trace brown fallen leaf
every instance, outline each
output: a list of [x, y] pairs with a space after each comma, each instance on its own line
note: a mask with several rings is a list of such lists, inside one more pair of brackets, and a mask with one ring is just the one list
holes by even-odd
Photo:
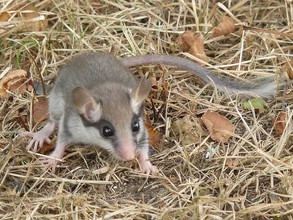
[[276, 116], [278, 117], [273, 118], [272, 121], [273, 125], [275, 129], [275, 133], [278, 137], [282, 135], [284, 131], [286, 124], [287, 118], [287, 114], [285, 112], [281, 112]]
[[39, 98], [34, 100], [33, 107], [33, 114], [32, 112], [33, 120], [34, 124], [37, 124], [47, 119], [49, 115], [48, 106], [48, 101], [47, 97], [41, 97]]
[[158, 83], [156, 77], [154, 76], [150, 77], [149, 78], [150, 82], [151, 80], [151, 85], [152, 89], [158, 90], [156, 89], [160, 88], [158, 87]]
[[237, 169], [241, 168], [240, 166], [241, 164], [239, 159], [235, 158], [227, 158], [226, 163], [227, 167], [228, 167], [232, 169]]
[[53, 150], [54, 150], [54, 149], [56, 145], [56, 139], [57, 141], [56, 135], [52, 140], [51, 138], [51, 143], [44, 142], [42, 147], [38, 150], [38, 153], [43, 154], [47, 154]]
[[204, 38], [202, 34], [200, 33], [194, 33], [191, 31], [187, 31], [185, 32], [179, 36], [178, 40], [178, 44], [179, 44], [182, 51], [186, 52], [188, 51], [193, 55], [204, 61], [208, 62], [209, 58], [206, 55], [204, 51]]
[[33, 4], [30, 4], [20, 9], [20, 11], [18, 15], [18, 17], [22, 18], [24, 22], [21, 23], [22, 27], [22, 29], [24, 29], [27, 31], [33, 31], [31, 32], [38, 31], [45, 31], [47, 27], [48, 23], [47, 19], [43, 20], [29, 21], [29, 22], [25, 20], [31, 20], [36, 19], [41, 16], [40, 15], [38, 12], [36, 8]]
[[149, 137], [149, 144], [154, 147], [158, 147], [161, 142], [163, 138], [163, 136], [160, 132], [155, 129], [154, 128], [151, 123], [150, 120], [145, 117], [145, 125], [147, 129]]
[[205, 125], [210, 133], [212, 139], [221, 143], [226, 143], [230, 137], [234, 134], [235, 126], [227, 119], [223, 116], [215, 112], [209, 110], [202, 116], [202, 120]]
[[182, 118], [177, 119], [176, 121], [172, 123], [171, 128], [175, 135], [179, 137], [180, 143], [183, 145], [187, 145], [201, 142], [202, 136], [206, 135], [206, 133], [202, 128], [201, 126], [198, 118], [191, 118], [191, 115], [187, 115]]
[[26, 91], [31, 90], [31, 86], [28, 84], [29, 82], [27, 78], [23, 78], [21, 79], [16, 80], [13, 82], [8, 82], [8, 87], [9, 87], [11, 92], [18, 94], [24, 94]]
[[236, 28], [234, 20], [230, 17], [226, 16], [224, 16], [221, 23], [219, 23], [217, 27], [214, 28], [212, 35], [214, 37], [222, 36], [223, 35], [227, 35], [235, 31]]
[[181, 51], [186, 52], [188, 52], [190, 49], [191, 45], [192, 45], [194, 40], [193, 38], [195, 33], [194, 33], [191, 31], [186, 31], [180, 35], [179, 36], [178, 40], [177, 42], [179, 46]]
[[9, 97], [9, 93], [7, 91], [18, 94], [23, 94], [27, 91], [31, 91], [32, 90], [32, 86], [30, 83], [28, 78], [27, 77], [27, 72], [24, 70], [21, 69], [17, 70], [11, 71], [3, 77], [0, 81], [0, 97], [4, 98], [8, 98]]
[[[9, 20], [10, 16], [10, 14], [6, 12], [2, 12], [1, 14], [0, 12], [0, 23], [3, 22], [7, 22]], [[0, 33], [4, 33], [7, 32], [7, 28], [6, 30], [5, 25], [3, 27], [1, 24]]]
[[286, 64], [284, 66], [284, 71], [286, 71], [290, 80], [293, 80], [293, 60], [286, 62]]
[[5, 12], [1, 12], [3, 13], [0, 13], [0, 22], [8, 21], [10, 17], [9, 13]]

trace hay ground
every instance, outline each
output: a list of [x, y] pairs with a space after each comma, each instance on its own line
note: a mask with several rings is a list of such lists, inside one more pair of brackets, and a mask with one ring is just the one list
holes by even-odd
[[[19, 112], [30, 112], [33, 92], [22, 95], [11, 95], [9, 99], [1, 99], [0, 219], [293, 219], [293, 179], [292, 92], [292, 88], [280, 89], [276, 97], [268, 99], [265, 112], [243, 110], [242, 105], [243, 99], [230, 97], [217, 91], [211, 86], [206, 86], [195, 77], [181, 70], [165, 66], [147, 66], [133, 69], [134, 74], [151, 76], [155, 75], [158, 83], [146, 102], [146, 112], [154, 127], [164, 135], [164, 140], [152, 149], [151, 162], [160, 169], [159, 174], [146, 178], [138, 169], [137, 162], [119, 162], [97, 148], [88, 146], [74, 145], [67, 148], [66, 155], [55, 174], [41, 170], [37, 155], [25, 150], [28, 140], [17, 138], [17, 134], [26, 129], [39, 130], [45, 122], [32, 126], [30, 117], [26, 124], [21, 123]], [[284, 64], [292, 58], [293, 44], [292, 29], [293, 1], [268, 0], [264, 1], [222, 1], [218, 4], [216, 0], [196, 1], [151, 0], [147, 1], [93, 1], [54, 0], [36, 1], [15, 1], [3, 0], [1, 12], [6, 11], [15, 16], [1, 23], [0, 46], [1, 71], [20, 69], [26, 70], [34, 81], [40, 80], [40, 75], [47, 76], [57, 73], [59, 68], [75, 54], [87, 51], [99, 51], [110, 52], [120, 57], [142, 54], [177, 54], [184, 57], [189, 54], [180, 52], [177, 42], [178, 36], [186, 30], [201, 31], [205, 38], [205, 51], [209, 59], [210, 69], [222, 75], [230, 75], [240, 79], [255, 77], [276, 76], [284, 72]], [[227, 117], [236, 127], [236, 133], [227, 144], [218, 144], [211, 139], [199, 120], [206, 110], [213, 110]], [[48, 24], [39, 31], [15, 21], [18, 8], [29, 3], [34, 4], [38, 14], [48, 19]], [[237, 23], [237, 30], [232, 34], [216, 38], [211, 38], [211, 31], [221, 20], [224, 15], [230, 15]], [[276, 137], [271, 119], [281, 112], [287, 112], [286, 126], [282, 136]], [[245, 30], [244, 25], [259, 29]]]

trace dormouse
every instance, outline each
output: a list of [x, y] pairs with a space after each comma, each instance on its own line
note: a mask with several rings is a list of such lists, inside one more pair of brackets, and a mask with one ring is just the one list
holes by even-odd
[[49, 97], [49, 109], [50, 117], [46, 125], [39, 131], [35, 133], [29, 132], [22, 133], [22, 136], [27, 136], [32, 138], [27, 147], [28, 150], [37, 151], [43, 147], [44, 142], [50, 142], [50, 136], [54, 130], [58, 127], [58, 136], [56, 145], [54, 151], [49, 155], [53, 158], [42, 159], [46, 168], [50, 168], [54, 171], [58, 160], [63, 158], [65, 147], [71, 144], [78, 143], [98, 146], [105, 149], [117, 158], [125, 161], [134, 159], [138, 154], [139, 160], [139, 164], [142, 171], [148, 174], [156, 171], [156, 167], [152, 165], [149, 159], [149, 150], [148, 133], [143, 121], [144, 107], [144, 101], [147, 97], [151, 89], [151, 84], [149, 80], [145, 78], [138, 80], [130, 71], [128, 67], [141, 65], [156, 64], [161, 64], [174, 66], [188, 71], [198, 76], [208, 83], [211, 83], [216, 86], [221, 90], [225, 90], [232, 94], [237, 94], [256, 95], [265, 97], [269, 97], [274, 94], [276, 85], [272, 79], [259, 81], [258, 79], [257, 83], [232, 83], [232, 81], [219, 77], [198, 64], [190, 60], [170, 55], [145, 55], [119, 59], [107, 53], [95, 52], [81, 54], [76, 56], [61, 69]]

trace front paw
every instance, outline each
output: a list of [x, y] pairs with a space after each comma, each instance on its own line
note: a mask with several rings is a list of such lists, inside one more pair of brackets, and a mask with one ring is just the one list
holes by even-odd
[[33, 150], [31, 151], [36, 152], [43, 147], [44, 143], [50, 144], [51, 142], [50, 138], [42, 133], [43, 132], [32, 133], [34, 132], [24, 132], [19, 135], [21, 137], [27, 137], [32, 138], [29, 144], [26, 148], [28, 150]]
[[157, 173], [159, 172], [158, 168], [156, 166], [152, 165], [150, 161], [148, 160], [143, 160], [145, 161], [140, 161], [140, 168], [142, 171], [143, 172], [149, 176], [152, 172], [152, 174]]

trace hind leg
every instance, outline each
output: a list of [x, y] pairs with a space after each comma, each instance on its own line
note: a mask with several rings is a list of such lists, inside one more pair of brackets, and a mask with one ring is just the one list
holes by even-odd
[[64, 154], [65, 148], [67, 144], [65, 141], [61, 141], [60, 138], [58, 138], [57, 143], [53, 152], [48, 156], [42, 156], [40, 159], [40, 160], [43, 165], [45, 170], [51, 170], [53, 174], [54, 173], [55, 173], [57, 165], [62, 159]]
[[32, 138], [29, 144], [26, 148], [27, 150], [31, 150], [35, 152], [36, 152], [41, 148], [43, 147], [44, 142], [49, 143], [51, 143], [51, 141], [49, 138], [51, 134], [52, 134], [56, 127], [56, 123], [55, 121], [51, 119], [41, 130], [35, 133], [31, 132], [24, 132], [19, 135], [22, 137], [28, 137]]

